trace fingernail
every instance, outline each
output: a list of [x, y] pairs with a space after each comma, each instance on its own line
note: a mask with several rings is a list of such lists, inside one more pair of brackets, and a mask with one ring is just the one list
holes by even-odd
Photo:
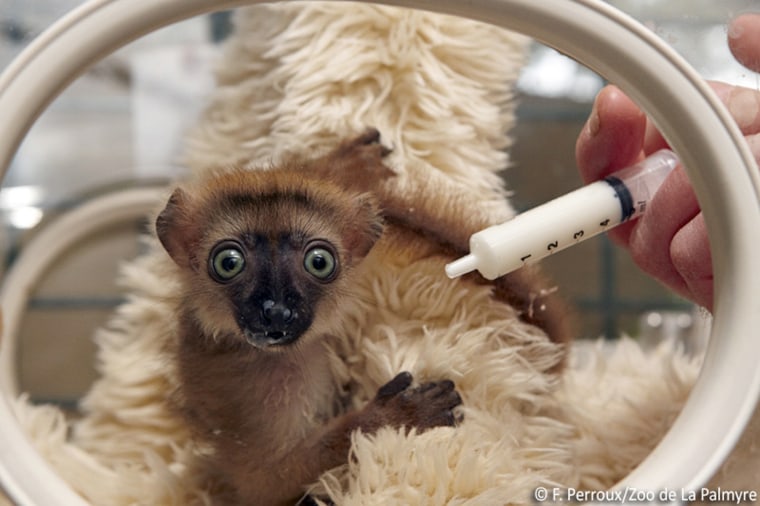
[[599, 132], [601, 127], [599, 115], [597, 107], [597, 101], [595, 100], [593, 104], [591, 112], [586, 124], [586, 127], [589, 137], [595, 137]]

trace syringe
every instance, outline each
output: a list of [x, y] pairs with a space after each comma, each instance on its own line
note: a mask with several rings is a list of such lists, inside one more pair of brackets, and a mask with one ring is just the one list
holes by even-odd
[[470, 253], [446, 265], [445, 270], [450, 278], [457, 277], [477, 269], [483, 277], [492, 280], [608, 230], [643, 213], [652, 197], [667, 176], [679, 163], [675, 154], [669, 150], [660, 150], [639, 163], [616, 172], [602, 180], [588, 185], [521, 214], [502, 224], [490, 227], [472, 235], [470, 239]]

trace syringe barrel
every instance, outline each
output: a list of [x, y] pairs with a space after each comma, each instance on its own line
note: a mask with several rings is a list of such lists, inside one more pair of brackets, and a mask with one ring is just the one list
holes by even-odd
[[521, 214], [509, 221], [489, 228], [472, 235], [470, 241], [470, 254], [465, 261], [454, 262], [446, 268], [450, 276], [460, 275], [474, 267], [487, 279], [494, 279], [592, 237], [644, 212], [654, 193], [678, 162], [676, 156], [668, 150], [662, 150], [637, 164], [617, 172], [604, 180], [588, 185]]
[[525, 212], [505, 223], [488, 228], [471, 236], [470, 249], [477, 259], [478, 270], [486, 279], [493, 279], [564, 249], [582, 240], [598, 234], [622, 221], [621, 205], [616, 192], [612, 186], [605, 181], [598, 181]]
[[647, 204], [668, 175], [678, 165], [678, 159], [672, 151], [663, 149], [636, 164], [616, 172], [604, 179], [617, 190], [621, 203], [621, 208], [623, 212], [623, 221], [636, 217], [644, 212]]

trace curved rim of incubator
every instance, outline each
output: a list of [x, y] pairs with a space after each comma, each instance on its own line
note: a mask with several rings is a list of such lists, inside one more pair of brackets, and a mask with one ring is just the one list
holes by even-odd
[[[760, 249], [760, 234], [745, 233], [760, 228], [760, 177], [756, 163], [737, 126], [710, 88], [687, 62], [642, 24], [600, 0], [469, 0], [387, 0], [374, 3], [424, 9], [479, 20], [523, 33], [570, 56], [619, 86], [651, 116], [683, 163], [703, 209], [711, 244], [721, 244], [713, 252], [715, 279], [715, 310], [710, 342], [699, 377], [686, 404], [665, 437], [640, 466], [613, 488], [636, 487], [643, 490], [696, 489], [706, 483], [732, 450], [754, 410], [760, 391], [760, 369], [756, 365], [760, 342], [752, 334], [760, 325], [755, 287], [760, 286], [760, 263], [753, 260], [753, 252]], [[0, 105], [4, 118], [0, 125], [0, 177], [4, 175], [24, 135], [47, 105], [91, 64], [138, 37], [172, 23], [200, 14], [264, 2], [247, 0], [90, 0], [59, 20], [36, 39], [0, 74]], [[34, 449], [15, 417], [7, 390], [0, 401], [0, 456], [0, 482], [18, 505], [60, 504], [73, 505], [87, 504]], [[0, 354], [8, 352], [8, 338], [0, 342]]]

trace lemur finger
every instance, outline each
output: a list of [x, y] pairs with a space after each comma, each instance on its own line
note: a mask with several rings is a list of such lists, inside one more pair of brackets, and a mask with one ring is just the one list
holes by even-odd
[[449, 380], [438, 381], [425, 383], [414, 389], [421, 394], [425, 394], [425, 396], [432, 399], [446, 395], [455, 390], [455, 385], [453, 381]]
[[380, 158], [384, 158], [393, 152], [393, 149], [381, 143], [381, 134], [379, 130], [374, 127], [369, 127], [366, 131], [354, 140], [351, 144], [360, 145], [372, 145], [377, 144]]
[[405, 371], [398, 374], [391, 380], [387, 383], [379, 388], [377, 393], [376, 398], [380, 400], [388, 399], [397, 395], [408, 388], [411, 384], [413, 380], [411, 373]]
[[379, 143], [381, 135], [379, 130], [374, 127], [369, 127], [366, 131], [358, 136], [353, 142], [353, 143], [366, 145], [371, 144]]

